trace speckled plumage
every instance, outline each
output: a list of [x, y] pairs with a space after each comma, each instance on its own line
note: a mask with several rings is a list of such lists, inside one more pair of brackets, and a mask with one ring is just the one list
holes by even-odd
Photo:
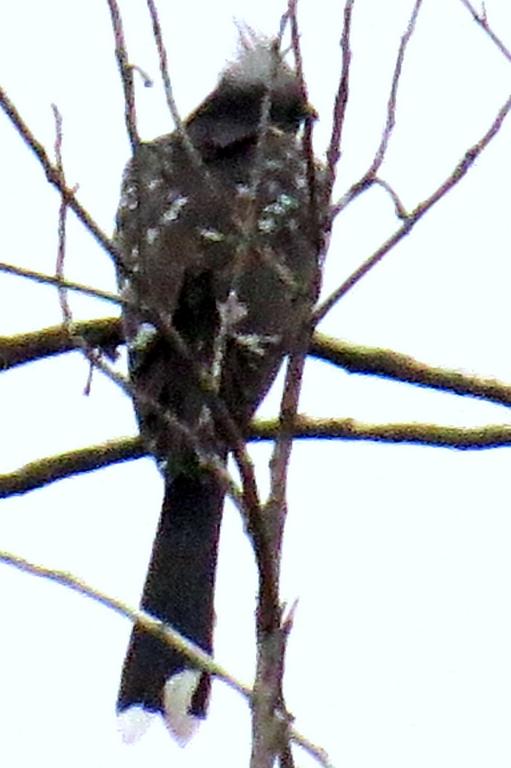
[[[290, 351], [317, 291], [317, 224], [310, 210], [305, 163], [296, 130], [311, 111], [304, 101], [296, 76], [266, 41], [245, 42], [239, 59], [227, 67], [217, 86], [184, 124], [194, 153], [177, 131], [141, 146], [125, 171], [118, 215], [116, 240], [123, 258], [119, 284], [131, 305], [123, 311], [136, 410], [144, 440], [161, 465], [165, 482], [165, 499], [142, 601], [144, 608], [173, 624], [207, 651], [211, 651], [214, 577], [218, 536], [224, 492], [216, 476], [204, 468], [203, 459], [213, 456], [222, 464], [230, 447], [216, 429], [200, 386], [178, 352], [161, 331], [161, 319], [176, 329], [194, 357], [215, 380], [218, 393], [242, 433], [271, 384], [284, 356]], [[135, 704], [168, 716], [163, 694], [166, 679], [189, 666], [181, 655], [134, 629], [124, 668], [118, 705], [121, 711]], [[209, 681], [205, 675], [190, 708], [194, 715], [204, 715]], [[172, 426], [175, 422], [185, 427], [185, 432]]]

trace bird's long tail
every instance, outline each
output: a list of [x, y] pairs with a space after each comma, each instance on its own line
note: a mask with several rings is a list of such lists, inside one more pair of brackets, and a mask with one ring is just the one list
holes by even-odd
[[[207, 652], [211, 653], [214, 618], [214, 584], [224, 492], [217, 478], [209, 472], [201, 471], [193, 475], [179, 475], [166, 488], [161, 514], [142, 597], [141, 604], [145, 610], [173, 626]], [[209, 675], [192, 669], [190, 662], [178, 651], [165, 644], [157, 638], [135, 627], [132, 633], [123, 669], [117, 705], [120, 713], [133, 707], [150, 712], [160, 712], [178, 741], [185, 742], [197, 718], [204, 717], [207, 706], [210, 684]]]

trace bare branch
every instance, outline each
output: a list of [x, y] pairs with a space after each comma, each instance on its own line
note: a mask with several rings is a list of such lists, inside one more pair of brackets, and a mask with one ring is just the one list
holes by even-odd
[[[511, 406], [511, 385], [492, 379], [483, 378], [447, 368], [438, 368], [416, 360], [412, 357], [392, 350], [358, 345], [317, 333], [311, 339], [309, 355], [354, 373], [371, 375], [465, 396], [474, 397], [504, 406]], [[61, 325], [8, 337], [0, 337], [0, 371], [50, 356], [78, 349], [77, 336], [85, 339], [89, 346], [113, 351], [123, 340], [121, 322], [119, 318], [105, 318], [73, 323], [73, 335]]]
[[14, 567], [29, 574], [55, 582], [97, 602], [123, 616], [146, 631], [154, 635], [170, 646], [176, 648], [189, 658], [199, 669], [207, 671], [216, 676], [248, 700], [251, 695], [251, 690], [249, 686], [242, 683], [233, 677], [200, 648], [171, 626], [152, 616], [143, 610], [131, 608], [122, 601], [106, 594], [83, 581], [69, 572], [45, 567], [31, 562], [8, 551], [0, 550], [0, 562]]
[[[489, 424], [473, 428], [413, 422], [409, 423], [396, 423], [372, 424], [350, 419], [321, 419], [297, 415], [293, 428], [293, 437], [297, 440], [333, 440], [366, 441], [392, 444], [426, 445], [465, 451], [486, 450], [511, 446], [511, 427], [506, 424]], [[11, 472], [0, 475], [0, 498], [6, 498], [39, 489], [54, 482], [122, 462], [141, 458], [149, 454], [139, 438], [122, 438], [94, 446], [31, 462]], [[255, 421], [250, 437], [252, 442], [274, 441], [279, 431], [278, 420]]]
[[[506, 424], [490, 424], [475, 428], [457, 427], [416, 422], [373, 424], [358, 421], [350, 418], [345, 419], [315, 418], [298, 414], [293, 425], [293, 436], [295, 440], [334, 440], [369, 441], [390, 444], [426, 445], [466, 451], [485, 450], [511, 446], [511, 427]], [[108, 441], [101, 444], [33, 461], [11, 472], [0, 475], [0, 499], [26, 493], [46, 486], [54, 482], [125, 461], [134, 460], [149, 455], [139, 436]], [[255, 442], [274, 441], [279, 433], [280, 426], [277, 419], [254, 421], [248, 440]]]

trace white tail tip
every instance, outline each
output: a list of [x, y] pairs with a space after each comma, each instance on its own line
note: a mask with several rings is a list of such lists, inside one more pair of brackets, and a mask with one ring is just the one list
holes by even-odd
[[118, 728], [124, 743], [129, 744], [137, 742], [147, 730], [156, 713], [149, 712], [140, 705], [133, 705], [120, 713], [117, 720]]
[[185, 746], [194, 734], [200, 723], [200, 719], [190, 713], [192, 699], [201, 678], [201, 671], [194, 669], [186, 669], [169, 678], [165, 684], [163, 693], [164, 715], [164, 721], [171, 734], [180, 746]]

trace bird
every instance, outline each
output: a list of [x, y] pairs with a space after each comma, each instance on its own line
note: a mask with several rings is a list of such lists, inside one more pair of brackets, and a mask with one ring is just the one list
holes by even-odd
[[[213, 404], [218, 403], [237, 434], [247, 438], [251, 419], [269, 389], [285, 357], [294, 351], [319, 290], [318, 219], [312, 203], [310, 168], [298, 131], [307, 121], [317, 119], [294, 68], [287, 63], [272, 39], [253, 34], [241, 34], [237, 56], [223, 70], [214, 89], [184, 122], [171, 133], [138, 145], [124, 172], [114, 238], [119, 254], [118, 277], [123, 299], [123, 325], [127, 348], [132, 397], [142, 439], [161, 472], [164, 488], [161, 512], [141, 600], [141, 608], [175, 628], [211, 655], [214, 623], [214, 587], [220, 526], [226, 490], [225, 465], [232, 443], [232, 430], [224, 429]], [[120, 717], [159, 713], [178, 743], [185, 744], [207, 711], [211, 675], [196, 669], [186, 657], [140, 627], [134, 625], [123, 667], [117, 704]]]

